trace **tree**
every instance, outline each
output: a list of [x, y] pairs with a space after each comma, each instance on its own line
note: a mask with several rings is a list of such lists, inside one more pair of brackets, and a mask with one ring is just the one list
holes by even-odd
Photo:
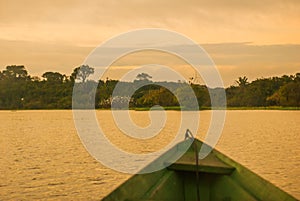
[[176, 89], [176, 96], [181, 107], [185, 109], [199, 109], [199, 106], [197, 98], [192, 88], [188, 85], [182, 85], [182, 86]]
[[293, 79], [293, 77], [292, 76], [284, 75], [281, 77], [281, 81], [282, 80], [284, 84], [286, 84], [292, 81]]
[[299, 107], [300, 105], [300, 82], [290, 82], [280, 88], [279, 90], [280, 100], [280, 105], [285, 106], [294, 106]]
[[210, 105], [210, 97], [209, 92], [206, 86], [202, 86], [197, 84], [192, 84], [191, 86], [194, 92], [198, 102], [198, 104], [200, 108], [205, 104], [206, 104]]
[[244, 77], [239, 77], [237, 81], [236, 79], [236, 83], [241, 87], [246, 86], [248, 83], [248, 79], [245, 75]]
[[31, 79], [32, 82], [40, 82], [41, 80], [41, 78], [37, 76], [32, 76]]
[[64, 75], [61, 74], [57, 72], [47, 72], [43, 74], [42, 77], [46, 79], [48, 82], [57, 83], [62, 83], [64, 78]]
[[27, 79], [29, 78], [28, 73], [24, 66], [22, 65], [10, 65], [12, 66], [7, 66], [5, 71], [4, 69], [3, 73], [4, 77], [8, 78], [9, 79]]
[[300, 82], [300, 73], [296, 73], [294, 80], [295, 81]]
[[90, 75], [94, 73], [94, 68], [91, 67], [87, 65], [82, 65], [78, 67], [74, 69], [74, 70], [70, 77], [73, 82], [77, 79], [77, 80], [81, 80], [83, 84], [84, 83], [85, 83], [87, 79]]
[[148, 80], [152, 78], [153, 77], [146, 73], [141, 73], [137, 75], [136, 78], [137, 80], [146, 81], [150, 81]]
[[0, 82], [2, 79], [3, 81], [5, 77], [3, 73], [0, 71]]

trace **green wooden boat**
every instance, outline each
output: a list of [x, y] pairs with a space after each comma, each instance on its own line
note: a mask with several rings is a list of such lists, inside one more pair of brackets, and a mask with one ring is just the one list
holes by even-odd
[[[136, 174], [129, 179], [104, 198], [103, 201], [159, 201], [193, 201], [197, 200], [206, 201], [250, 201], [254, 200], [275, 201], [295, 201], [297, 199], [277, 187], [226, 156], [215, 149], [205, 158], [198, 161], [196, 159], [199, 148], [204, 144], [195, 138], [192, 144], [182, 157], [179, 158], [176, 162], [171, 164], [166, 168], [152, 173], [144, 174]], [[176, 154], [187, 140], [185, 140], [175, 146], [159, 158], [164, 158], [164, 161]], [[154, 162], [149, 165], [155, 165], [155, 160]]]

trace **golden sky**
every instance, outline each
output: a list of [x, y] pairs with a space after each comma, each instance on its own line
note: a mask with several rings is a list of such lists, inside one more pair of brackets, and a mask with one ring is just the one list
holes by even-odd
[[4, 69], [7, 65], [16, 64], [24, 64], [31, 75], [40, 75], [46, 71], [58, 71], [62, 73], [70, 74], [74, 68], [80, 65], [91, 51], [102, 42], [116, 35], [133, 29], [148, 28], [160, 28], [172, 30], [185, 35], [204, 47], [216, 64], [226, 85], [233, 84], [236, 77], [245, 75], [252, 79], [269, 76], [295, 73], [300, 71], [300, 0], [254, 0], [250, 1], [230, 0], [164, 0], [160, 1], [146, 0], [92, 0], [88, 1], [70, 0], [55, 0], [49, 1], [27, 0], [22, 1], [12, 0], [0, 0], [0, 69]]

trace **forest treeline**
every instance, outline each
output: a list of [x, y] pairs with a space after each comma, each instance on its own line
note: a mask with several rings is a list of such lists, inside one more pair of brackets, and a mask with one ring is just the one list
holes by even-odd
[[[94, 73], [94, 69], [88, 65], [83, 65], [74, 69], [72, 75], [64, 75], [58, 72], [46, 72], [40, 77], [29, 75], [25, 67], [21, 65], [10, 65], [0, 72], [0, 109], [72, 109], [72, 96], [74, 84], [79, 86], [77, 88], [82, 90], [82, 94], [79, 96], [83, 101], [87, 100], [84, 96], [89, 96], [95, 99], [90, 101], [95, 108], [125, 108], [127, 104], [132, 108], [139, 108], [150, 107], [157, 105], [168, 107], [178, 107], [180, 101], [180, 107], [189, 109], [204, 108], [211, 107], [210, 95], [217, 97], [219, 93], [220, 89], [211, 89], [209, 96], [209, 91], [206, 86], [193, 83], [177, 82], [155, 82], [151, 81], [151, 76], [145, 73], [139, 74], [133, 82], [120, 82], [117, 80], [105, 79], [97, 82], [89, 80], [88, 77]], [[300, 107], [300, 73], [293, 75], [285, 75], [280, 77], [262, 78], [249, 82], [247, 77], [239, 77], [236, 81], [236, 85], [225, 88], [228, 107], [264, 107], [271, 106]], [[191, 86], [197, 101], [197, 106], [188, 92]], [[87, 93], [88, 89], [95, 87], [94, 95]], [[121, 90], [113, 92], [118, 83]], [[77, 104], [80, 109], [80, 99]], [[132, 93], [132, 96], [127, 95]]]

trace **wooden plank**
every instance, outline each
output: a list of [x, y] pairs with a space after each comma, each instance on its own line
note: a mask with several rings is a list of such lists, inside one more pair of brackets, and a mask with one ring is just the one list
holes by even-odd
[[[226, 164], [219, 159], [213, 154], [211, 153], [205, 158], [201, 160], [199, 160], [199, 164], [198, 168], [199, 172], [211, 173], [218, 174], [231, 174], [234, 170], [235, 168]], [[173, 164], [168, 164], [166, 165], [171, 165], [167, 168], [170, 169], [180, 171], [192, 171], [192, 172], [196, 171], [196, 163], [194, 154], [191, 152], [186, 154]]]

